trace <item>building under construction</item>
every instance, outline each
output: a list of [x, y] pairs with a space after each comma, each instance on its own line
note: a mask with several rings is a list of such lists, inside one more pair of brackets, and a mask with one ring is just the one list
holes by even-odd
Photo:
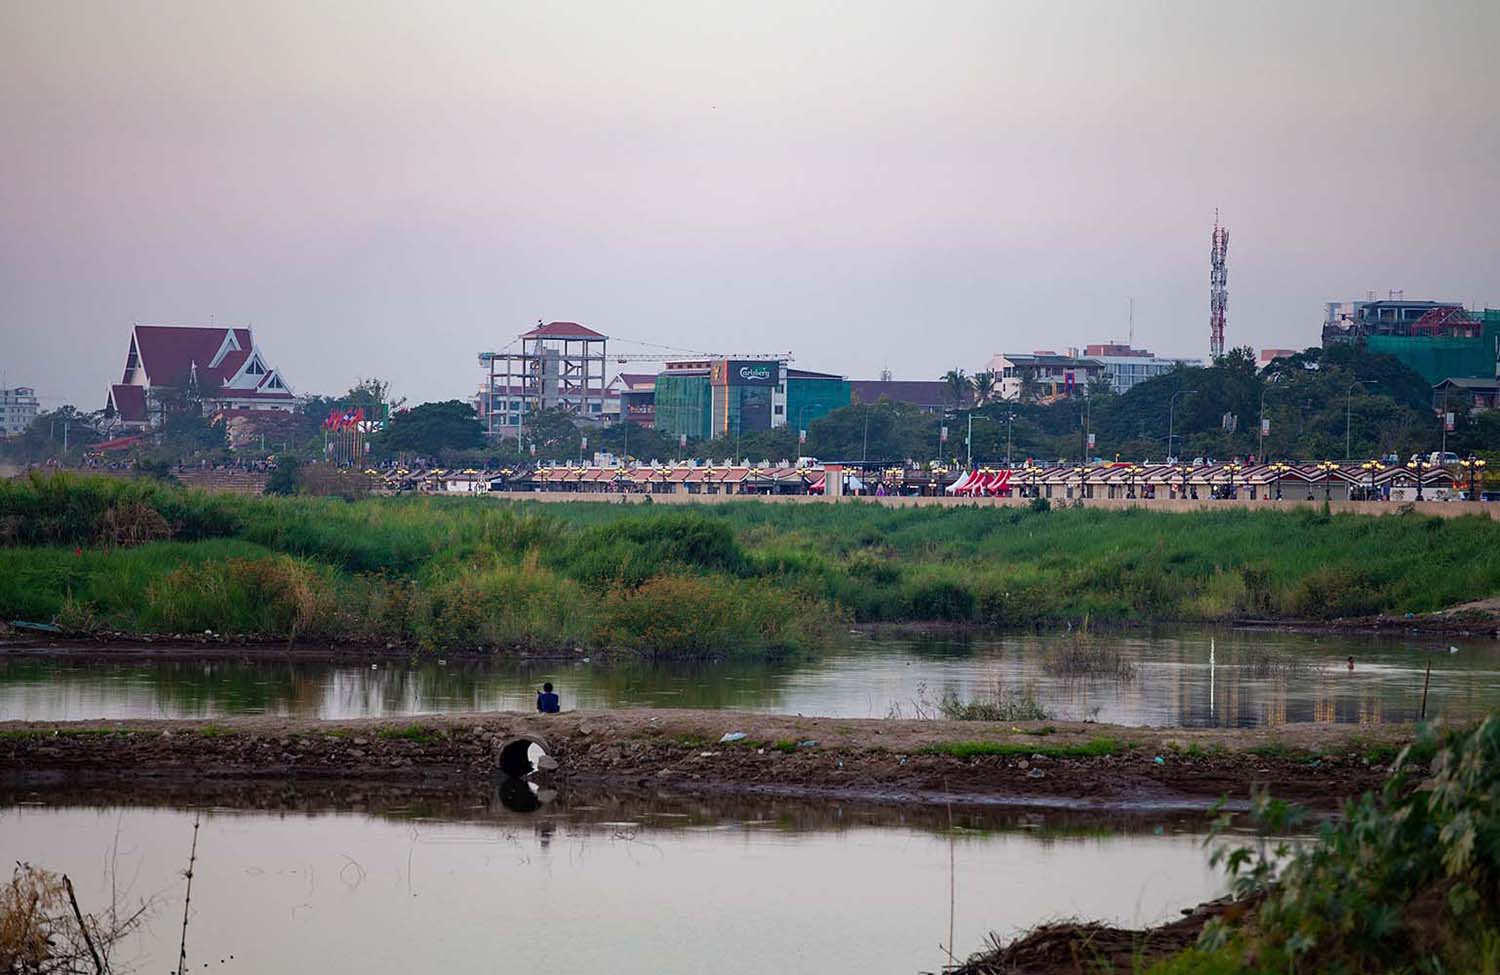
[[501, 351], [480, 353], [479, 361], [486, 374], [476, 400], [476, 410], [490, 438], [522, 438], [528, 415], [550, 410], [562, 410], [584, 420], [603, 421], [607, 391], [606, 336], [577, 322], [538, 322], [535, 328], [520, 335]]
[[1407, 300], [1395, 291], [1386, 298], [1327, 303], [1321, 343], [1325, 346], [1362, 342], [1371, 352], [1391, 354], [1435, 384], [1450, 378], [1496, 378], [1500, 373], [1500, 311], [1468, 311], [1460, 302]]

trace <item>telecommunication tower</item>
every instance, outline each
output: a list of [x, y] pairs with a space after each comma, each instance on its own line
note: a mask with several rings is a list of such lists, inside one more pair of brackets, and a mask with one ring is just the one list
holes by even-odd
[[1227, 304], [1227, 260], [1228, 230], [1219, 224], [1219, 215], [1216, 208], [1211, 247], [1211, 335], [1210, 346], [1211, 360], [1216, 360], [1224, 355], [1225, 327]]

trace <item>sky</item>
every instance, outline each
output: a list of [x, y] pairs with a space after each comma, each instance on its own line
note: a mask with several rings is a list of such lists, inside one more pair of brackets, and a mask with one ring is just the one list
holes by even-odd
[[991, 355], [1126, 339], [1133, 298], [1136, 344], [1167, 355], [1207, 355], [1209, 243], [1216, 208], [1230, 231], [1227, 344], [1295, 348], [1317, 343], [1323, 302], [1387, 292], [1500, 307], [1500, 3], [1476, 2], [881, 2], [405, 2], [10, 0], [0, 5], [0, 384], [37, 386], [43, 405], [98, 409], [121, 370], [132, 323], [251, 325], [264, 354], [298, 392], [338, 393], [363, 376], [385, 377], [409, 401], [471, 397], [481, 378], [476, 353], [501, 347], [539, 319], [580, 321], [612, 337], [611, 352], [793, 353], [796, 366], [865, 378], [930, 379], [951, 368], [984, 369]]

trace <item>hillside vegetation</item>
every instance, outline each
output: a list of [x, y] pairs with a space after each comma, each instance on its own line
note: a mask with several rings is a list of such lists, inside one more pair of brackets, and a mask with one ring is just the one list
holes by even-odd
[[813, 645], [841, 622], [935, 621], [1030, 627], [1086, 618], [1098, 621], [1217, 621], [1246, 617], [1319, 619], [1434, 610], [1500, 592], [1500, 525], [1486, 518], [1381, 517], [1235, 509], [1187, 514], [1129, 511], [917, 507], [894, 509], [859, 503], [788, 505], [736, 502], [685, 510], [668, 506], [503, 502], [485, 499], [396, 499], [252, 498], [208, 494], [149, 482], [56, 475], [0, 484], [0, 618], [58, 622], [68, 629], [158, 633], [202, 632], [325, 641], [391, 642], [437, 648], [607, 648], [669, 654], [762, 653]]

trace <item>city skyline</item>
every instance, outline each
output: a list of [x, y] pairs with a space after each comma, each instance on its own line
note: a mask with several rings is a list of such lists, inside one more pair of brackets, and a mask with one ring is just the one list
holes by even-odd
[[1493, 227], [1500, 218], [1500, 117], [1485, 87], [1486, 42], [1500, 31], [1494, 5], [1456, 3], [1268, 5], [1249, 10], [1191, 5], [882, 5], [738, 8], [664, 3], [630, 11], [603, 4], [551, 9], [466, 5], [236, 6], [15, 4], [0, 10], [0, 121], [9, 135], [9, 178], [0, 188], [1, 365], [9, 385], [35, 386], [46, 407], [100, 408], [132, 323], [249, 325], [298, 392], [338, 392], [360, 376], [383, 376], [412, 401], [470, 397], [481, 376], [473, 355], [504, 343], [538, 319], [582, 321], [612, 337], [708, 351], [792, 349], [799, 365], [864, 378], [930, 379], [957, 365], [972, 371], [996, 353], [1125, 339], [1133, 297], [1136, 345], [1164, 355], [1205, 357], [1209, 341], [1209, 239], [1216, 207], [1231, 230], [1226, 346], [1316, 346], [1324, 302], [1401, 289], [1407, 296], [1500, 306]]

